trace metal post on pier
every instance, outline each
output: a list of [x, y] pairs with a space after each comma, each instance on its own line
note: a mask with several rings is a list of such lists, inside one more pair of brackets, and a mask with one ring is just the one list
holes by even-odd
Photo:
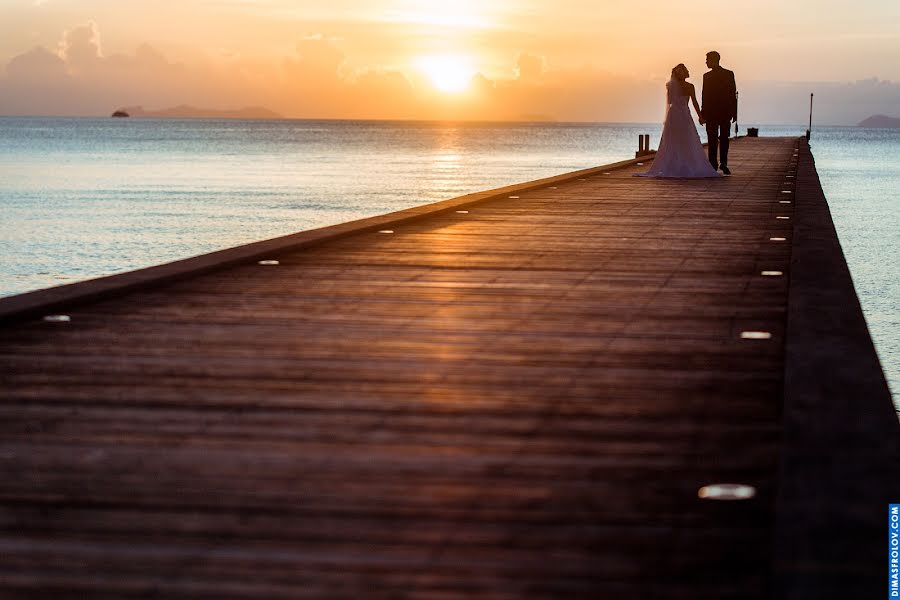
[[736, 138], [739, 132], [738, 121], [738, 113], [739, 95], [739, 91], [735, 91], [735, 111], [734, 130], [734, 134]]
[[809, 126], [806, 132], [806, 138], [808, 142], [811, 137], [812, 122], [813, 106], [813, 100], [814, 94], [811, 92], [810, 97]]

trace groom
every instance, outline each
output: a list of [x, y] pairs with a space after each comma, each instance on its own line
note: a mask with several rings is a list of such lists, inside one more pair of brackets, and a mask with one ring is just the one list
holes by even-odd
[[[713, 168], [717, 170], [720, 166], [725, 175], [732, 174], [727, 165], [729, 144], [730, 124], [737, 119], [737, 105], [736, 86], [733, 72], [720, 66], [720, 54], [714, 50], [706, 54], [706, 64], [711, 70], [704, 74], [702, 94], [701, 124], [705, 123], [708, 139], [709, 160]], [[720, 158], [717, 162], [717, 152]]]

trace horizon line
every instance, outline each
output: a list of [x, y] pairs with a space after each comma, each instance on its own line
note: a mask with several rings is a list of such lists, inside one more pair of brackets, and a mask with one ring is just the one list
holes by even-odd
[[[243, 118], [239, 117], [169, 116], [138, 116], [123, 118], [115, 118], [108, 115], [35, 114], [23, 115], [0, 114], [0, 118], [6, 119], [25, 118], [33, 119], [48, 118], [71, 119], [109, 120], [124, 121], [132, 120], [145, 121], [291, 121], [338, 122], [424, 123], [516, 124], [521, 123], [560, 125], [662, 125], [662, 121], [615, 121], [593, 120], [587, 121], [569, 120], [517, 119], [447, 119], [435, 118], [431, 119], [419, 118], [346, 118], [324, 117], [265, 117]], [[749, 126], [775, 126], [784, 127], [795, 126], [806, 128], [807, 122], [792, 123], [788, 122], [760, 122], [748, 121]], [[858, 127], [858, 124], [836, 123], [820, 123], [813, 126], [824, 127]], [[217, 110], [232, 110], [230, 109], [213, 109]]]

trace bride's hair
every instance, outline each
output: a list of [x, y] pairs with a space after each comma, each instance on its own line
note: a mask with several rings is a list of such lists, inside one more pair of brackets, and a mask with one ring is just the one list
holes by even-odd
[[680, 63], [674, 67], [671, 72], [672, 78], [679, 79], [683, 79], [677, 75], [679, 72], [686, 71], [686, 66], [682, 63]]

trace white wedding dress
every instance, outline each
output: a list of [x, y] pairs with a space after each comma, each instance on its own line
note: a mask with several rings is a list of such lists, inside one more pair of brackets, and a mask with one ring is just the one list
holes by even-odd
[[679, 82], [673, 78], [666, 84], [667, 92], [667, 108], [659, 147], [650, 170], [636, 175], [646, 177], [695, 178], [722, 177], [709, 162], [701, 142], [689, 108], [690, 97], [683, 94]]

